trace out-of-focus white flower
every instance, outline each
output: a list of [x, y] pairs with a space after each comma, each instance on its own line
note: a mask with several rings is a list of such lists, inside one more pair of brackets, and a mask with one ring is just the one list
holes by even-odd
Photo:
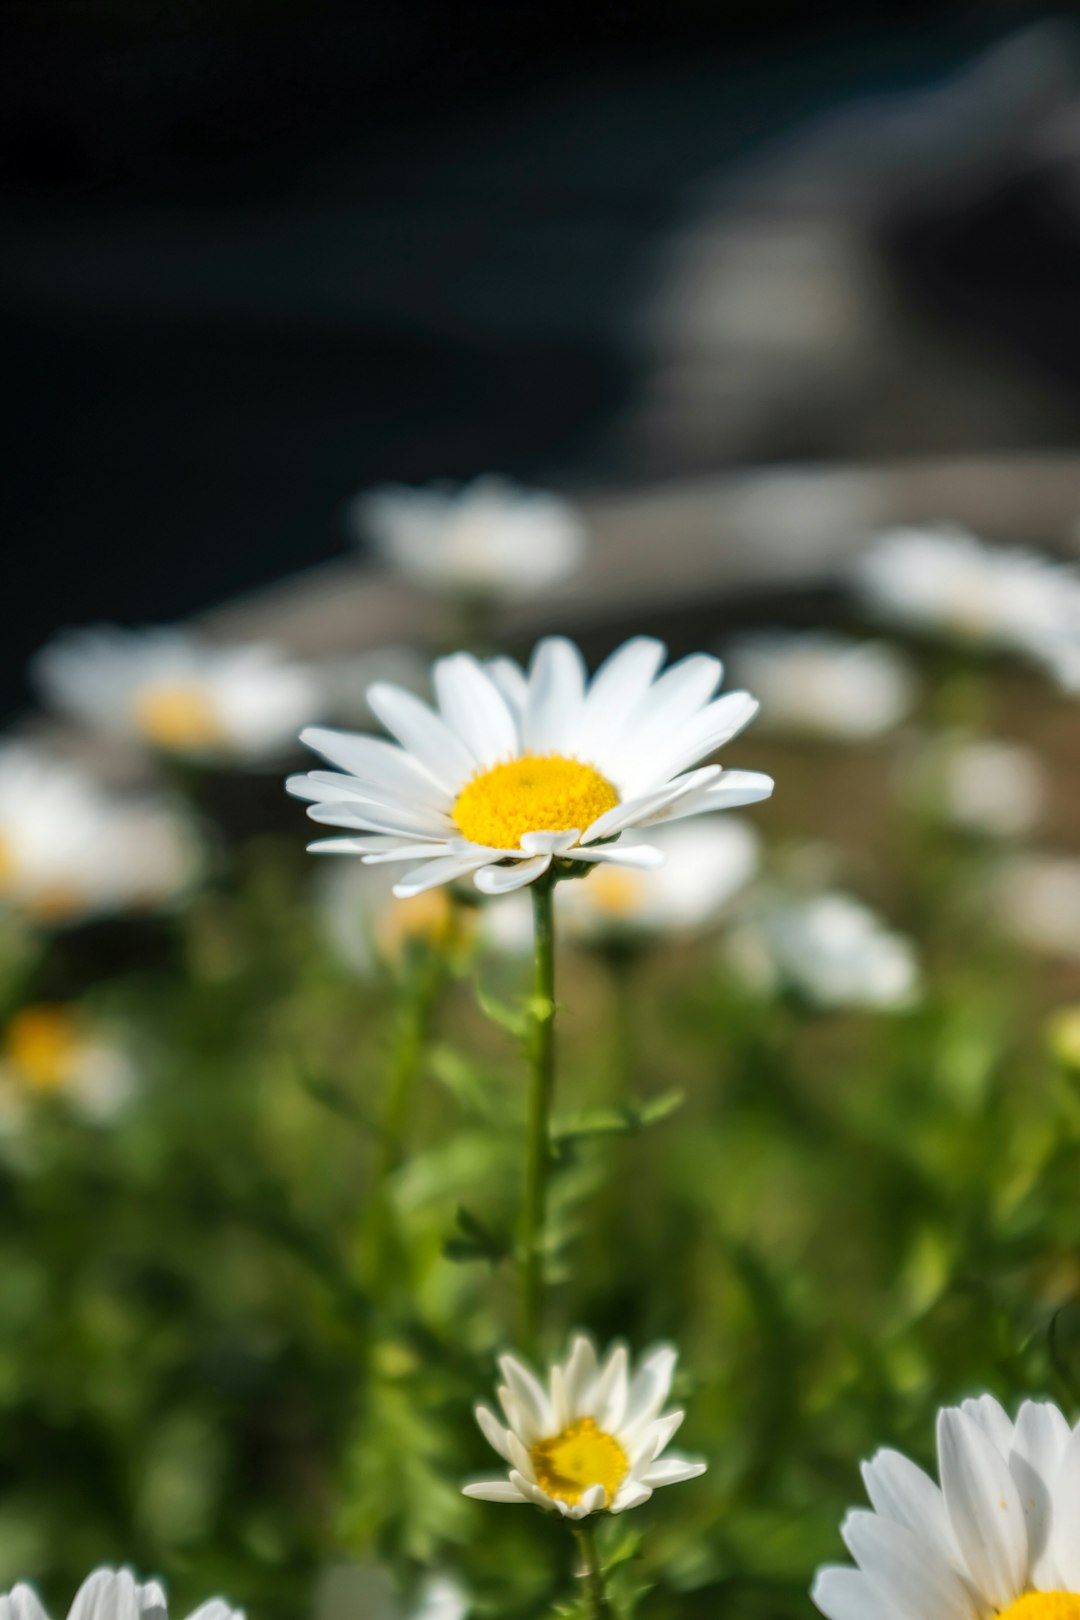
[[580, 514], [570, 502], [552, 493], [527, 490], [499, 477], [488, 476], [459, 487], [426, 487], [389, 486], [358, 496], [349, 507], [349, 520], [359, 533], [370, 539], [379, 555], [396, 573], [429, 591], [491, 597], [521, 596], [551, 587], [576, 572], [586, 553], [586, 531]]
[[39, 923], [68, 923], [98, 914], [153, 907], [171, 901], [191, 883], [197, 867], [197, 849], [189, 821], [156, 799], [113, 797], [76, 767], [29, 746], [10, 744], [0, 748], [0, 905], [8, 905]]
[[[87, 1577], [76, 1595], [67, 1620], [154, 1620], [167, 1620], [167, 1600], [162, 1586], [156, 1581], [139, 1584], [129, 1569], [100, 1568]], [[0, 1620], [49, 1620], [33, 1588], [21, 1583], [0, 1597]], [[243, 1611], [235, 1610], [221, 1598], [214, 1598], [200, 1605], [188, 1620], [244, 1620]]]
[[917, 996], [919, 977], [914, 949], [907, 939], [887, 929], [872, 910], [849, 894], [831, 891], [809, 896], [786, 895], [776, 891], [763, 895], [730, 937], [729, 950], [734, 967], [748, 983], [766, 993], [788, 988], [816, 1006], [826, 1009], [862, 1007], [884, 1010], [910, 1006]]
[[994, 739], [975, 739], [962, 733], [947, 733], [931, 740], [905, 776], [917, 796], [955, 825], [971, 832], [998, 838], [1020, 838], [1032, 832], [1044, 811], [1047, 797], [1047, 774], [1038, 756], [1026, 746]]
[[469, 1606], [463, 1587], [451, 1576], [436, 1574], [424, 1579], [411, 1602], [404, 1599], [388, 1571], [376, 1565], [338, 1564], [325, 1569], [318, 1583], [314, 1611], [316, 1620], [465, 1620]]
[[1077, 608], [1073, 634], [1063, 635], [1042, 649], [1040, 660], [1060, 688], [1071, 696], [1080, 695], [1080, 608]]
[[909, 662], [897, 649], [882, 642], [859, 642], [827, 633], [790, 633], [777, 631], [741, 637], [730, 650], [729, 664], [734, 681], [753, 690], [761, 705], [761, 725], [771, 730], [856, 741], [875, 737], [893, 728], [909, 714], [915, 700], [916, 682]]
[[44, 697], [61, 711], [91, 728], [175, 755], [199, 761], [252, 763], [279, 756], [292, 745], [299, 725], [322, 711], [323, 700], [317, 678], [309, 667], [291, 661], [272, 645], [215, 646], [179, 629], [126, 630], [104, 627], [62, 633], [36, 655], [31, 668]]
[[[728, 904], [755, 875], [759, 862], [759, 840], [753, 828], [737, 818], [726, 817], [659, 827], [649, 838], [665, 857], [662, 867], [646, 870], [602, 866], [585, 881], [560, 884], [557, 899], [559, 937], [590, 946], [647, 940], [654, 937], [696, 933], [718, 922]], [[531, 906], [520, 896], [512, 896], [485, 911], [483, 937], [502, 949], [523, 954], [532, 950]]]
[[1080, 624], [1080, 573], [1028, 550], [992, 546], [964, 531], [945, 528], [906, 528], [885, 532], [874, 539], [852, 568], [855, 588], [869, 609], [888, 621], [918, 631], [941, 634], [960, 642], [1015, 651], [1043, 661]]
[[[402, 901], [393, 895], [393, 871], [385, 866], [369, 866], [352, 861], [321, 866], [317, 876], [317, 912], [323, 933], [337, 958], [361, 978], [375, 978], [381, 966], [392, 968], [401, 962], [413, 941], [426, 941], [440, 948], [450, 944], [455, 929], [454, 903], [447, 888], [430, 889]], [[478, 914], [472, 907], [460, 921], [463, 928]]]
[[386, 682], [369, 691], [369, 702], [398, 743], [321, 728], [307, 728], [301, 739], [339, 769], [290, 777], [287, 790], [310, 803], [308, 813], [317, 822], [350, 830], [352, 835], [315, 842], [315, 852], [356, 854], [369, 863], [416, 862], [394, 889], [399, 899], [469, 875], [488, 896], [506, 893], [541, 878], [553, 865], [611, 862], [644, 868], [662, 863], [660, 852], [627, 836], [664, 822], [761, 801], [773, 791], [770, 777], [700, 764], [749, 723], [759, 706], [745, 691], [714, 697], [723, 672], [719, 661], [704, 654], [685, 658], [660, 674], [666, 649], [652, 638], [637, 638], [621, 646], [589, 681], [579, 648], [561, 636], [540, 641], [527, 672], [507, 658], [483, 663], [463, 652], [438, 661], [434, 668], [437, 710]]
[[987, 1395], [939, 1411], [937, 1436], [940, 1486], [901, 1453], [881, 1449], [862, 1469], [873, 1510], [852, 1510], [840, 1531], [857, 1567], [833, 1566], [819, 1569], [811, 1596], [829, 1620], [880, 1620], [881, 1616], [967, 1620], [995, 1614], [999, 1620], [1080, 1620], [1080, 1538], [1077, 1534], [1077, 1506], [1080, 1501], [1080, 1425], [1073, 1431], [1059, 1409], [1050, 1402], [1023, 1402], [1014, 1424], [996, 1400]]
[[1080, 859], [1070, 856], [1031, 852], [1012, 856], [1000, 866], [992, 886], [991, 904], [997, 923], [1006, 936], [1038, 951], [1070, 958], [1080, 958]]
[[76, 1007], [61, 1003], [35, 1003], [22, 1008], [10, 1018], [0, 1034], [0, 1128], [18, 1128], [35, 1098], [60, 1097], [91, 1123], [106, 1123], [119, 1113], [133, 1094], [134, 1070], [130, 1054], [107, 1029], [88, 1020]]
[[599, 1511], [621, 1512], [646, 1502], [657, 1487], [695, 1478], [705, 1471], [705, 1464], [674, 1455], [660, 1457], [685, 1415], [680, 1411], [664, 1412], [678, 1356], [670, 1345], [649, 1352], [632, 1378], [625, 1346], [615, 1346], [601, 1364], [590, 1338], [578, 1335], [565, 1362], [551, 1366], [547, 1390], [524, 1363], [508, 1353], [498, 1359], [504, 1382], [497, 1391], [508, 1427], [504, 1428], [488, 1407], [478, 1405], [475, 1416], [487, 1441], [510, 1466], [508, 1477], [466, 1484], [465, 1495], [503, 1503], [531, 1503], [575, 1520]]

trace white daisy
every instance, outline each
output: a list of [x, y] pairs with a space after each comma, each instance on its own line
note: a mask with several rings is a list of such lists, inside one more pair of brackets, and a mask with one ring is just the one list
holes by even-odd
[[1027, 747], [998, 739], [973, 737], [960, 732], [950, 732], [934, 737], [904, 771], [903, 783], [945, 819], [961, 829], [990, 837], [1007, 839], [1021, 837], [1034, 831], [1045, 808], [1048, 795], [1047, 773], [1038, 756]]
[[[87, 1577], [77, 1593], [69, 1611], [68, 1620], [163, 1620], [167, 1620], [167, 1598], [162, 1586], [156, 1581], [139, 1584], [129, 1569], [100, 1568]], [[20, 1583], [8, 1593], [0, 1596], [0, 1620], [47, 1620], [47, 1616], [33, 1588]], [[188, 1620], [244, 1620], [243, 1611], [235, 1610], [221, 1598], [214, 1598], [200, 1605]]]
[[216, 646], [178, 629], [125, 630], [105, 627], [64, 633], [37, 653], [31, 668], [45, 699], [78, 722], [164, 752], [198, 760], [254, 762], [279, 755], [292, 744], [298, 726], [323, 704], [317, 676], [270, 645]]
[[13, 1014], [0, 1034], [0, 1116], [8, 1127], [20, 1125], [33, 1098], [60, 1097], [91, 1123], [106, 1123], [122, 1109], [132, 1094], [135, 1075], [130, 1055], [112, 1033], [88, 1020], [76, 1006], [60, 1003], [32, 1003]]
[[683, 1411], [663, 1412], [673, 1379], [677, 1356], [675, 1349], [663, 1345], [649, 1352], [632, 1378], [625, 1346], [615, 1346], [600, 1364], [591, 1341], [581, 1334], [574, 1339], [566, 1362], [552, 1365], [546, 1391], [528, 1367], [509, 1353], [498, 1360], [504, 1381], [497, 1391], [508, 1428], [485, 1405], [476, 1407], [476, 1418], [487, 1441], [510, 1464], [509, 1477], [466, 1484], [465, 1495], [497, 1502], [532, 1503], [574, 1520], [603, 1509], [615, 1513], [643, 1504], [657, 1487], [697, 1477], [705, 1471], [705, 1464], [672, 1455], [660, 1456], [683, 1420]]
[[731, 649], [729, 663], [736, 680], [754, 690], [762, 705], [762, 725], [774, 730], [855, 741], [873, 738], [895, 727], [910, 711], [916, 698], [915, 679], [909, 663], [898, 650], [882, 642], [858, 642], [834, 634], [774, 632], [741, 637]]
[[908, 528], [884, 532], [874, 540], [853, 567], [854, 585], [868, 607], [887, 620], [918, 631], [938, 632], [967, 643], [1007, 649], [1040, 658], [1080, 623], [1080, 573], [1027, 550], [991, 546], [965, 531], [942, 528]]
[[25, 744], [0, 746], [0, 905], [7, 905], [38, 922], [66, 923], [101, 914], [168, 903], [189, 886], [196, 871], [197, 851], [189, 821], [156, 799], [111, 796], [77, 767]]
[[1010, 857], [998, 867], [991, 885], [991, 906], [998, 926], [1006, 936], [1023, 945], [1053, 955], [1080, 960], [1080, 859], [1074, 856], [1025, 851]]
[[[394, 896], [392, 871], [386, 867], [346, 862], [346, 870], [321, 868], [316, 891], [316, 913], [324, 936], [334, 955], [350, 970], [363, 979], [377, 978], [380, 969], [399, 965], [415, 941], [426, 941], [441, 948], [448, 944], [458, 923], [449, 891], [443, 888], [430, 889], [401, 901]], [[479, 908], [470, 907], [459, 923], [463, 929], [468, 929]]]
[[361, 535], [370, 539], [379, 555], [396, 573], [427, 590], [490, 597], [526, 595], [551, 587], [580, 568], [586, 550], [586, 535], [581, 516], [570, 502], [549, 492], [527, 490], [501, 478], [487, 476], [462, 486], [418, 488], [391, 486], [359, 496], [349, 506], [349, 521]]
[[312, 802], [308, 814], [318, 822], [354, 830], [354, 836], [318, 841], [312, 850], [358, 854], [367, 862], [417, 861], [393, 891], [402, 898], [469, 874], [487, 895], [519, 888], [546, 873], [553, 861], [654, 866], [663, 859], [657, 851], [623, 836], [658, 823], [762, 800], [772, 791], [772, 781], [759, 773], [697, 765], [743, 728], [755, 714], [758, 704], [745, 691], [714, 697], [723, 669], [717, 659], [704, 655], [689, 656], [659, 675], [666, 649], [657, 641], [641, 637], [618, 648], [589, 682], [579, 649], [566, 639], [550, 637], [537, 646], [528, 673], [507, 658], [483, 664], [464, 652], [438, 661], [433, 672], [438, 710], [386, 682], [369, 690], [369, 703], [398, 743], [320, 728], [306, 729], [301, 739], [341, 770], [291, 777], [288, 791]]
[[752, 986], [771, 994], [785, 987], [812, 1004], [825, 1009], [864, 1007], [880, 1010], [902, 1008], [911, 1004], [918, 994], [919, 972], [911, 942], [887, 929], [873, 911], [852, 896], [832, 890], [803, 897], [774, 891], [764, 894], [731, 936], [729, 951], [733, 965]]
[[340, 1563], [325, 1569], [317, 1584], [314, 1608], [314, 1620], [465, 1620], [469, 1606], [464, 1589], [452, 1576], [434, 1573], [424, 1579], [408, 1601], [404, 1598], [389, 1571], [381, 1566]]
[[993, 1397], [985, 1396], [939, 1412], [937, 1437], [940, 1486], [900, 1453], [883, 1449], [862, 1469], [873, 1511], [855, 1510], [847, 1516], [841, 1534], [858, 1567], [829, 1566], [818, 1571], [811, 1596], [829, 1620], [960, 1620], [1080, 1620], [1080, 1425], [1073, 1431], [1052, 1403], [1023, 1402], [1014, 1424]]

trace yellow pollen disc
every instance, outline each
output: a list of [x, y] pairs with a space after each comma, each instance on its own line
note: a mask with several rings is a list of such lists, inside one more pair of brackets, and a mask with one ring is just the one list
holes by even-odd
[[619, 796], [612, 784], [590, 765], [555, 754], [526, 756], [494, 766], [470, 779], [453, 806], [453, 819], [465, 838], [477, 844], [503, 849], [519, 849], [522, 835], [535, 831], [586, 830], [599, 815], [619, 804]]
[[628, 1457], [614, 1437], [598, 1428], [592, 1418], [586, 1417], [575, 1422], [556, 1436], [535, 1443], [529, 1453], [538, 1485], [550, 1496], [574, 1507], [589, 1488], [598, 1484], [604, 1488], [604, 1505], [608, 1506], [629, 1469]]
[[46, 1093], [62, 1090], [71, 1076], [73, 1061], [82, 1043], [79, 1021], [62, 1005], [36, 1004], [24, 1008], [14, 1015], [8, 1024], [3, 1037], [3, 1056], [30, 1090]]
[[134, 717], [137, 727], [150, 743], [163, 750], [183, 752], [210, 749], [222, 743], [226, 737], [214, 706], [203, 689], [195, 683], [177, 682], [146, 686], [134, 699]]
[[1000, 1613], [999, 1620], [1080, 1620], [1080, 1594], [1055, 1591], [1051, 1592], [1030, 1592], [1025, 1594]]

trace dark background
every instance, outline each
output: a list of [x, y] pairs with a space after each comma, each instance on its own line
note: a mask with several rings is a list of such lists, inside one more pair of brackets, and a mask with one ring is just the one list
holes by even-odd
[[[469, 475], [490, 468], [562, 484], [634, 480], [640, 470], [606, 429], [640, 384], [627, 325], [648, 294], [639, 266], [678, 218], [686, 188], [847, 98], [928, 83], [1042, 12], [1014, 5], [792, 5], [560, 4], [352, 4], [289, 0], [166, 6], [138, 3], [36, 4], [6, 8], [0, 105], [0, 204], [5, 243], [0, 288], [9, 413], [0, 510], [10, 610], [0, 650], [0, 706], [20, 704], [25, 657], [64, 623], [167, 621], [342, 550], [341, 501], [369, 482]], [[1021, 347], [1061, 388], [1060, 442], [1075, 429], [1078, 325], [1060, 317], [1077, 283], [1070, 225], [1043, 207], [1030, 164], [965, 213], [899, 220], [888, 241], [908, 296], [946, 320], [954, 313]], [[917, 423], [900, 450], [920, 449]], [[813, 440], [781, 448], [815, 454]]]

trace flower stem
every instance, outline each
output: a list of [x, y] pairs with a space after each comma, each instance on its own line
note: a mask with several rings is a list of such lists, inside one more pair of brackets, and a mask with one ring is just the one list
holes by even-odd
[[531, 1072], [528, 1114], [524, 1201], [521, 1250], [521, 1300], [523, 1348], [533, 1353], [540, 1327], [543, 1280], [543, 1249], [546, 1223], [548, 1182], [551, 1160], [550, 1123], [555, 1083], [554, 918], [552, 877], [546, 875], [531, 886], [534, 926], [534, 976], [528, 1045]]
[[589, 1620], [616, 1620], [615, 1611], [608, 1599], [603, 1570], [596, 1545], [594, 1525], [587, 1517], [573, 1527], [581, 1559], [578, 1576], [584, 1583], [586, 1610]]

